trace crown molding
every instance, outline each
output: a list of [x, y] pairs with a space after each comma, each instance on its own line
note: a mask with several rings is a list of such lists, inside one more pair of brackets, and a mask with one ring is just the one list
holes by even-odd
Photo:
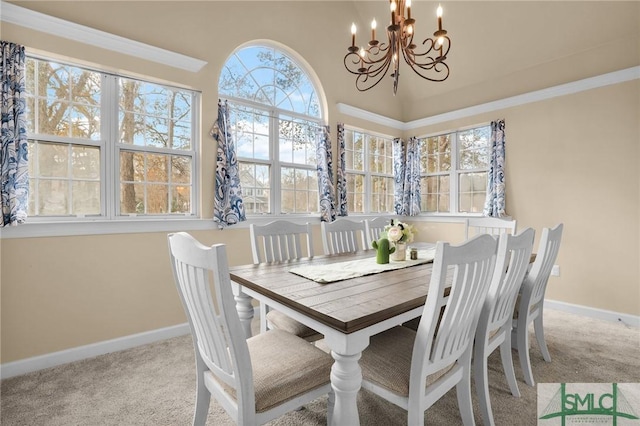
[[552, 87], [470, 107], [407, 122], [403, 122], [385, 117], [371, 112], [341, 103], [337, 104], [338, 111], [347, 115], [373, 122], [387, 125], [398, 130], [410, 130], [477, 115], [558, 97], [606, 86], [633, 80], [640, 79], [640, 65], [625, 69]]
[[359, 118], [399, 130], [405, 130], [406, 123], [374, 113], [355, 107], [342, 103], [337, 103], [337, 108], [338, 112], [357, 118]]
[[24, 8], [2, 1], [0, 5], [0, 19], [4, 22], [20, 26], [105, 49], [125, 54], [191, 72], [198, 72], [208, 63], [205, 61], [112, 34], [68, 21]]

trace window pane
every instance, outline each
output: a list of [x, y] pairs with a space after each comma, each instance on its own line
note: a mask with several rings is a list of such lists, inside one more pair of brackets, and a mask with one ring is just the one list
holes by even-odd
[[96, 147], [87, 147], [75, 146], [71, 148], [72, 162], [71, 166], [72, 168], [72, 178], [100, 180], [100, 149]]
[[69, 173], [69, 161], [68, 154], [69, 144], [63, 144], [39, 143], [38, 150], [39, 150], [38, 161], [38, 175], [44, 177], [68, 177]]
[[44, 215], [56, 215], [101, 214], [100, 171], [100, 147], [77, 146], [63, 143], [49, 143], [30, 140], [29, 145], [30, 160], [29, 165], [30, 184], [29, 205], [29, 214], [33, 216]]
[[449, 171], [451, 168], [451, 140], [454, 136], [453, 133], [427, 138], [422, 141], [422, 148], [420, 153], [421, 173], [435, 173]]
[[270, 193], [270, 180], [269, 176], [270, 170], [269, 166], [243, 162], [239, 162], [241, 185], [243, 193], [243, 202], [246, 212], [256, 214], [271, 213], [269, 197]]
[[282, 110], [291, 111], [317, 118], [321, 117], [317, 94], [306, 72], [291, 58], [283, 52], [268, 46], [248, 46], [234, 53], [226, 62], [221, 72], [218, 84], [219, 94], [258, 102], [270, 106], [276, 107]]
[[100, 208], [100, 182], [84, 181], [76, 181], [72, 183], [73, 211], [74, 214], [89, 215], [98, 215], [101, 213]]
[[483, 172], [479, 173], [461, 173], [459, 179], [459, 212], [472, 213], [482, 212], [484, 206], [484, 202], [486, 198], [487, 172]]
[[160, 148], [171, 148], [187, 150], [191, 150], [191, 104], [192, 96], [191, 92], [167, 87], [152, 83], [123, 78], [119, 78], [119, 126], [121, 143]]
[[364, 175], [352, 174], [348, 173], [346, 176], [347, 186], [347, 207], [349, 212], [360, 213], [364, 213]]
[[260, 110], [230, 103], [230, 120], [232, 136], [236, 142], [237, 154], [239, 158], [247, 158], [265, 160], [269, 160], [270, 156], [269, 147], [270, 147], [269, 130], [270, 128], [268, 115]]
[[281, 161], [284, 162], [309, 165], [316, 165], [316, 139], [318, 128], [315, 123], [297, 119], [290, 117], [283, 117], [279, 119], [279, 138], [280, 148], [279, 152]]
[[392, 178], [376, 176], [372, 178], [371, 188], [372, 186], [371, 203], [371, 207], [370, 205], [371, 212], [381, 213], [385, 213], [393, 211], [393, 187], [394, 183]]
[[69, 215], [69, 182], [65, 180], [39, 180], [37, 189], [38, 199], [37, 207], [38, 206], [37, 215]]
[[305, 213], [313, 211], [312, 206], [318, 206], [318, 192], [316, 171], [290, 168], [282, 168], [281, 176], [282, 180], [281, 208], [283, 213]]
[[450, 186], [450, 179], [448, 175], [442, 175], [440, 176], [430, 176], [421, 179], [421, 187], [422, 193], [421, 195], [422, 211], [429, 212], [450, 212], [449, 196]]
[[26, 65], [26, 96], [27, 114], [29, 118], [29, 130], [35, 133], [65, 137], [82, 138], [96, 140], [100, 139], [100, 113], [102, 79], [101, 74], [74, 66], [60, 64], [53, 62], [31, 58], [27, 58]]
[[181, 213], [185, 214], [191, 212], [191, 188], [188, 186], [173, 186], [171, 194], [171, 213]]
[[488, 158], [490, 139], [490, 126], [485, 126], [468, 130], [459, 133], [459, 169], [463, 170], [488, 169]]
[[191, 157], [173, 156], [171, 158], [171, 181], [175, 183], [184, 183], [191, 184]]
[[168, 185], [148, 184], [147, 187], [147, 193], [146, 214], [162, 214], [168, 212]]
[[[348, 170], [363, 171], [365, 163], [364, 156], [365, 155], [364, 148], [364, 135], [361, 133], [349, 131], [345, 130], [345, 137], [350, 142], [345, 146], [346, 162], [346, 169]], [[350, 139], [346, 137], [347, 133], [351, 135]]]
[[[120, 208], [122, 214], [163, 214], [170, 213], [169, 205], [168, 164], [170, 156], [166, 155], [135, 152], [121, 151], [120, 160], [121, 198]], [[138, 183], [133, 186], [132, 182]]]
[[378, 137], [370, 137], [369, 142], [369, 159], [370, 157], [369, 171], [373, 172], [389, 174], [391, 175], [393, 171], [392, 140]]
[[121, 183], [121, 193], [120, 214], [145, 214], [145, 186], [141, 184], [127, 183]]

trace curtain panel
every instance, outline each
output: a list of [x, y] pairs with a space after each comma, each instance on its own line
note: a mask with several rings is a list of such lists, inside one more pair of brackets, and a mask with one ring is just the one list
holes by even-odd
[[408, 216], [416, 216], [420, 214], [421, 208], [420, 185], [420, 146], [418, 138], [412, 136], [406, 144], [402, 139], [396, 137], [393, 141], [393, 154], [394, 160], [393, 169], [395, 186], [394, 195], [394, 210], [397, 215]]
[[500, 218], [506, 216], [505, 207], [506, 206], [505, 197], [505, 119], [491, 122], [491, 137], [490, 162], [487, 181], [487, 195], [483, 212], [484, 216]]
[[25, 51], [24, 46], [5, 41], [0, 41], [0, 70], [2, 89], [0, 109], [1, 115], [0, 158], [0, 177], [1, 185], [0, 190], [2, 210], [2, 227], [9, 225], [17, 225], [25, 222], [27, 217], [29, 194], [28, 147], [26, 126], [25, 77]]
[[343, 123], [337, 123], [337, 139], [338, 157], [337, 180], [337, 216], [348, 216], [347, 194], [346, 163], [345, 139], [344, 137], [345, 131]]
[[239, 167], [236, 155], [236, 147], [231, 135], [229, 108], [227, 102], [218, 101], [218, 117], [210, 133], [217, 142], [217, 156], [215, 182], [214, 219], [220, 229], [246, 220], [245, 208], [243, 203]]
[[334, 221], [336, 217], [335, 198], [335, 191], [333, 182], [332, 159], [332, 152], [329, 126], [320, 126], [318, 130], [318, 135], [316, 147], [317, 173], [318, 177], [320, 217], [321, 221], [328, 222]]

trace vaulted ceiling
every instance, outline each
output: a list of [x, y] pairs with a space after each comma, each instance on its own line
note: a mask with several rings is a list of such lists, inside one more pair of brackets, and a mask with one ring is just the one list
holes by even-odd
[[[483, 86], [501, 86], [501, 97], [513, 96], [524, 87], [528, 90], [535, 90], [636, 65], [640, 64], [640, 2], [596, 1], [443, 1], [443, 24], [452, 40], [452, 47], [447, 61], [451, 69], [450, 77], [444, 82], [434, 83], [422, 79], [413, 73], [406, 64], [402, 62], [398, 94], [410, 108], [419, 103], [438, 102], [466, 91], [474, 91]], [[379, 28], [388, 24], [389, 14], [388, 1], [355, 1], [354, 5], [358, 14], [356, 23], [361, 30], [359, 44], [364, 43], [372, 19], [376, 18]], [[436, 28], [436, 10], [438, 2], [413, 1], [412, 15], [416, 20], [416, 39], [422, 40], [432, 35]], [[477, 102], [491, 101], [478, 96]], [[391, 81], [383, 83], [391, 90]], [[405, 117], [412, 119], [410, 112], [405, 112]]]

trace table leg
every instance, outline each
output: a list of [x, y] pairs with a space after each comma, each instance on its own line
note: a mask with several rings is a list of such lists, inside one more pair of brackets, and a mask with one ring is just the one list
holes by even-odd
[[243, 293], [239, 287], [235, 293], [234, 298], [236, 302], [236, 308], [247, 338], [252, 337], [252, 332], [251, 325], [253, 318], [254, 314], [254, 310], [251, 302], [252, 298], [244, 293]]
[[361, 386], [362, 378], [362, 373], [358, 361], [361, 357], [361, 353], [357, 353], [353, 355], [343, 355], [332, 351], [331, 354], [335, 361], [332, 367], [331, 374], [331, 382], [335, 395], [335, 403], [331, 426], [358, 426], [360, 425], [357, 407], [357, 395]]

